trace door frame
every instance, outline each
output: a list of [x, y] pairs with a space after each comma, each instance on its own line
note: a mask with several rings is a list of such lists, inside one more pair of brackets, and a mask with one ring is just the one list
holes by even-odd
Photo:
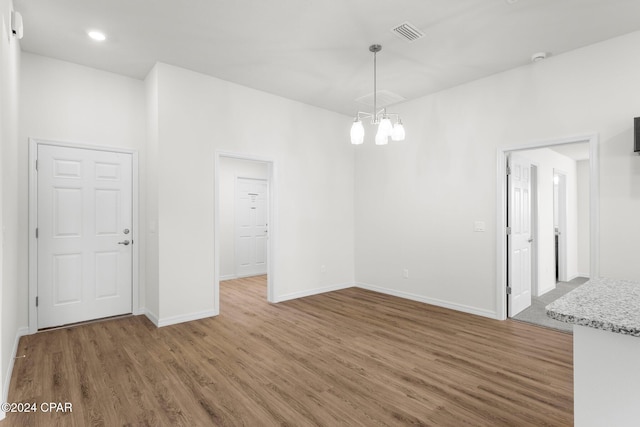
[[567, 228], [567, 204], [568, 200], [567, 193], [567, 173], [562, 170], [554, 168], [553, 170], [554, 176], [559, 176], [558, 189], [558, 229], [560, 233], [558, 236], [558, 251], [557, 255], [558, 269], [558, 281], [565, 282], [570, 280], [567, 275], [567, 240], [566, 236]]
[[504, 321], [507, 317], [507, 278], [506, 211], [507, 207], [506, 198], [506, 156], [509, 152], [543, 148], [553, 146], [584, 142], [589, 143], [590, 157], [589, 161], [590, 195], [589, 205], [590, 225], [590, 278], [599, 278], [599, 169], [598, 146], [598, 133], [594, 133], [561, 138], [529, 142], [521, 145], [497, 147], [496, 208], [497, 223], [496, 229], [496, 318]]
[[139, 306], [139, 250], [141, 233], [138, 232], [139, 226], [139, 190], [138, 167], [138, 150], [116, 147], [103, 146], [92, 144], [42, 139], [36, 138], [29, 138], [29, 153], [28, 216], [29, 244], [28, 267], [28, 311], [29, 335], [38, 332], [37, 313], [35, 302], [38, 291], [38, 264], [37, 260], [38, 242], [35, 233], [38, 215], [37, 197], [38, 181], [36, 170], [36, 163], [39, 144], [53, 146], [128, 154], [132, 154], [132, 228], [131, 239], [139, 244], [132, 245], [132, 313], [137, 315], [143, 313]]
[[530, 175], [531, 187], [531, 236], [533, 240], [531, 246], [532, 255], [531, 264], [531, 288], [532, 296], [537, 296], [539, 287], [538, 278], [538, 233], [539, 229], [538, 224], [538, 203], [539, 199], [538, 186], [538, 163], [532, 161]]
[[266, 163], [268, 167], [267, 179], [269, 187], [268, 201], [269, 237], [267, 259], [267, 299], [269, 303], [276, 303], [276, 272], [274, 267], [276, 256], [277, 227], [278, 221], [276, 205], [277, 186], [276, 177], [276, 163], [272, 158], [221, 150], [216, 150], [214, 156], [214, 269], [214, 315], [220, 315], [220, 219], [220, 178], [219, 174], [221, 157], [241, 160], [254, 161]]

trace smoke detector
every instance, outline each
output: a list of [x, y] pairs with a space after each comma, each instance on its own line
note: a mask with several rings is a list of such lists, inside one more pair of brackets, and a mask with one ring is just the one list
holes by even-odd
[[550, 56], [550, 53], [546, 52], [537, 52], [539, 53], [534, 53], [531, 58], [531, 62], [535, 63], [536, 62], [546, 59]]

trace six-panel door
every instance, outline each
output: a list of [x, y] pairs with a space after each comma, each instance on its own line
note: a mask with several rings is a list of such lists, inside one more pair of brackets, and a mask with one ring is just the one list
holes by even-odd
[[235, 213], [236, 231], [236, 276], [243, 277], [267, 274], [268, 222], [268, 184], [265, 180], [242, 178], [237, 178], [236, 189], [236, 209]]
[[129, 313], [132, 311], [132, 154], [46, 145], [38, 145], [38, 194], [37, 198], [38, 222], [38, 329]]
[[512, 173], [508, 176], [509, 190], [508, 206], [509, 224], [511, 232], [508, 236], [509, 258], [509, 285], [511, 289], [508, 299], [509, 318], [514, 316], [531, 305], [531, 266], [532, 262], [531, 244], [532, 240], [531, 227], [531, 162], [519, 155], [512, 153], [509, 157], [509, 165]]

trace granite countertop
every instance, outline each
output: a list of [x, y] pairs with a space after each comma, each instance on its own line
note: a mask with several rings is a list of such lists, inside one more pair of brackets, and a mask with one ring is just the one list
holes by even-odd
[[600, 278], [591, 280], [550, 304], [546, 306], [547, 316], [563, 322], [590, 327], [607, 331], [640, 337], [640, 283], [631, 281], [606, 278]]

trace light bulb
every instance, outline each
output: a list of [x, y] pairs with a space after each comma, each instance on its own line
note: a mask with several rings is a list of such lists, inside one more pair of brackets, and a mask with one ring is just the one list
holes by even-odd
[[362, 122], [356, 118], [353, 123], [351, 129], [350, 133], [351, 139], [351, 143], [355, 145], [359, 145], [363, 143], [364, 139], [364, 128]]
[[393, 128], [392, 134], [391, 136], [393, 141], [403, 141], [405, 138], [405, 130], [403, 125], [400, 121], [394, 125]]
[[106, 40], [106, 36], [103, 32], [93, 30], [88, 32], [88, 36], [92, 39], [96, 41], [104, 41]]
[[375, 144], [378, 145], [386, 145], [388, 142], [388, 137], [385, 133], [380, 130], [382, 129], [379, 128], [375, 138]]
[[387, 118], [386, 117], [382, 119], [381, 119], [379, 124], [378, 131], [378, 132], [382, 132], [385, 136], [391, 136], [393, 128], [391, 121]]

